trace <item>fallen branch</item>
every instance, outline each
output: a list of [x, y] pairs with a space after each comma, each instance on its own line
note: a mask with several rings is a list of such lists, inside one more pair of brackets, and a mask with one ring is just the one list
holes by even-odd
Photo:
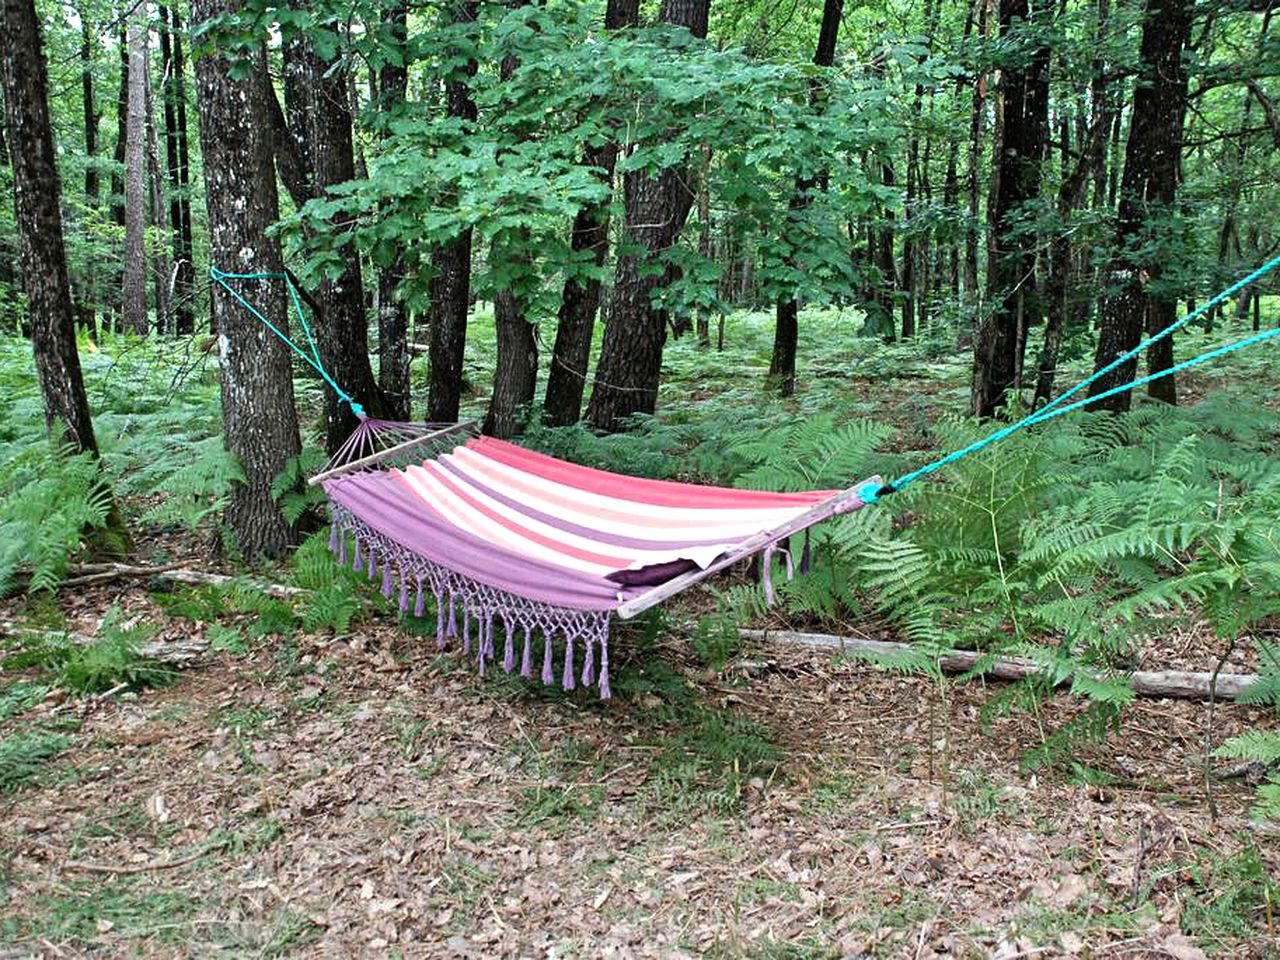
[[[235, 582], [240, 578], [172, 565], [160, 566], [143, 566], [118, 563], [83, 564], [72, 568], [73, 577], [63, 581], [62, 586], [75, 586], [133, 577], [150, 577], [188, 584], [224, 586]], [[247, 581], [268, 595], [281, 599], [289, 599], [307, 594], [311, 591], [296, 587], [257, 580]]]
[[[1257, 674], [1218, 674], [1215, 681], [1211, 672], [1161, 671], [1136, 671], [1128, 676], [1134, 693], [1141, 696], [1189, 699], [1208, 699], [1213, 696], [1220, 700], [1234, 700], [1258, 679]], [[786, 631], [742, 629], [738, 633], [745, 639], [775, 642], [787, 645], [884, 656], [914, 652], [914, 647], [905, 643]], [[1042, 665], [1030, 659], [1014, 657], [1001, 657], [995, 659], [983, 672], [983, 676], [1004, 680], [1021, 680], [1042, 672]], [[956, 674], [971, 671], [985, 655], [969, 651], [953, 651], [940, 658], [939, 665], [944, 672]]]
[[[149, 641], [138, 645], [134, 650], [137, 655], [144, 658], [170, 664], [183, 664], [196, 660], [207, 651], [208, 643], [203, 638], [190, 637], [161, 641]], [[29, 637], [52, 641], [64, 640], [79, 646], [88, 646], [98, 643], [100, 638], [74, 631], [53, 631], [28, 627], [9, 621], [0, 621], [0, 636]]]
[[214, 843], [188, 855], [156, 863], [152, 862], [136, 864], [119, 865], [113, 864], [101, 864], [79, 861], [68, 861], [63, 864], [63, 869], [68, 871], [110, 874], [134, 874], [175, 868], [195, 862], [209, 853], [226, 846], [226, 841]]

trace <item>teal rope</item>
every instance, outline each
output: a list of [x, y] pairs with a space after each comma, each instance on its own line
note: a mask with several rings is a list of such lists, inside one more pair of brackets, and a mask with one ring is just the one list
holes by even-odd
[[[284, 343], [313, 368], [334, 391], [341, 401], [346, 402], [358, 418], [366, 417], [363, 407], [341, 388], [324, 367], [296, 287], [286, 272], [227, 273], [211, 265], [210, 278], [221, 286], [236, 300]], [[283, 280], [286, 285], [295, 313], [306, 336], [309, 352], [303, 349], [230, 284], [228, 280]]]
[[1280, 327], [1267, 330], [1181, 362], [1166, 369], [1109, 389], [1094, 397], [1085, 398], [1063, 406], [1063, 402], [1162, 339], [1168, 336], [1280, 266], [1279, 255], [1221, 292], [1201, 306], [1106, 365], [1037, 411], [964, 447], [908, 473], [889, 484], [867, 483], [860, 488], [859, 497], [865, 503], [875, 503], [881, 496], [900, 491], [920, 479], [1027, 428], [1075, 411], [1107, 398], [1142, 386], [1240, 350], [1280, 336]]

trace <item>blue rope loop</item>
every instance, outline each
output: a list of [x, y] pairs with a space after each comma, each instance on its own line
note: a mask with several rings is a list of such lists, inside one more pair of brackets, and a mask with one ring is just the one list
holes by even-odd
[[1240, 350], [1280, 336], [1280, 327], [1267, 330], [1201, 354], [1162, 370], [1109, 389], [1097, 395], [1062, 405], [1065, 401], [1159, 341], [1166, 338], [1280, 266], [1280, 256], [1276, 256], [1219, 293], [1201, 306], [1121, 355], [1044, 406], [1016, 422], [1006, 426], [971, 444], [923, 466], [869, 493], [872, 499], [868, 500], [864, 493], [872, 484], [865, 485], [858, 495], [866, 503], [872, 503], [889, 494], [901, 491], [918, 480], [1029, 427], [1075, 411], [1107, 398], [1142, 386]]
[[[242, 306], [315, 370], [337, 395], [340, 400], [348, 405], [356, 417], [361, 420], [368, 419], [363, 407], [341, 388], [324, 367], [301, 301], [300, 294], [289, 275], [284, 272], [228, 273], [211, 265], [209, 271], [211, 280], [220, 285]], [[304, 349], [269, 319], [228, 282], [232, 280], [281, 280], [285, 283], [294, 312], [305, 335], [308, 349]]]

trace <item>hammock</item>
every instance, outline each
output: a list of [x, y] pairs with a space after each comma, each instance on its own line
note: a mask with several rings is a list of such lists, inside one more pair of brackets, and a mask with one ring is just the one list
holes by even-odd
[[[357, 429], [313, 483], [321, 483], [332, 504], [331, 548], [341, 561], [382, 580], [384, 595], [399, 593], [400, 611], [423, 616], [427, 596], [435, 600], [438, 646], [460, 637], [463, 652], [474, 657], [481, 672], [497, 660], [494, 625], [503, 627], [502, 669], [533, 677], [533, 634], [543, 634], [541, 676], [544, 684], [597, 685], [602, 698], [609, 698], [608, 645], [610, 617], [632, 617], [734, 563], [759, 553], [766, 598], [772, 603], [772, 566], [777, 554], [785, 559], [788, 577], [794, 567], [788, 537], [806, 532], [801, 568], [807, 564], [807, 530], [822, 520], [866, 506], [1017, 432], [1084, 408], [1103, 399], [1280, 336], [1280, 327], [1264, 330], [1086, 398], [1066, 401], [1280, 266], [1278, 255], [1173, 323], [1133, 347], [1036, 411], [884, 485], [876, 476], [844, 491], [769, 493], [640, 479], [574, 465], [491, 438], [473, 437], [475, 424], [437, 425], [398, 423], [371, 419], [325, 370], [292, 279], [284, 273], [231, 274], [211, 267], [210, 277], [316, 371], [359, 418]], [[245, 299], [228, 280], [283, 280], [307, 342], [304, 348]], [[565, 640], [558, 670], [553, 639]]]
[[[772, 566], [781, 555], [789, 578], [795, 566], [786, 541], [820, 521], [865, 505], [860, 490], [880, 488], [878, 477], [849, 490], [772, 493], [633, 478], [564, 462], [493, 438], [472, 436], [474, 423], [435, 427], [365, 419], [328, 468], [311, 481], [322, 485], [332, 505], [331, 548], [340, 561], [381, 580], [385, 596], [399, 595], [400, 611], [423, 616], [427, 597], [435, 600], [438, 647], [457, 641], [483, 673], [490, 663], [534, 677], [534, 634], [542, 634], [541, 679], [546, 684], [597, 686], [602, 698], [609, 698], [608, 645], [610, 616], [630, 618], [734, 563], [759, 553], [766, 597], [772, 602]], [[383, 451], [375, 449], [388, 435], [403, 441]], [[554, 639], [564, 639], [559, 663], [555, 663]], [[502, 651], [495, 648], [495, 626], [501, 626]], [[808, 535], [799, 566], [808, 565]]]

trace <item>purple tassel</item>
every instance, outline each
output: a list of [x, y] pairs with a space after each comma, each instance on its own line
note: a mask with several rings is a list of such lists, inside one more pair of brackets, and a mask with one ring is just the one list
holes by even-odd
[[504, 628], [504, 647], [503, 670], [508, 674], [512, 672], [515, 663], [514, 650], [513, 633], [511, 625], [504, 616], [503, 624]]
[[390, 565], [384, 565], [383, 570], [382, 592], [384, 596], [389, 598], [392, 594], [393, 590], [392, 569]]
[[416, 579], [416, 596], [413, 615], [418, 618], [424, 617], [425, 611], [425, 604], [421, 578]]
[[401, 615], [407, 614], [408, 608], [408, 582], [401, 576], [400, 587], [399, 610]]
[[376, 571], [375, 564], [375, 553], [371, 544], [368, 552], [367, 577], [371, 580], [374, 576]]
[[589, 686], [594, 683], [594, 642], [589, 638], [585, 641], [586, 648], [581, 679], [582, 685]]
[[451, 638], [457, 636], [457, 627], [455, 603], [455, 595], [451, 592], [449, 598], [449, 610], [447, 628], [447, 636]]
[[611, 690], [609, 680], [608, 645], [608, 641], [607, 636], [601, 639], [601, 670], [599, 680], [600, 699], [611, 699]]
[[339, 541], [338, 525], [335, 519], [331, 524], [331, 534], [329, 546], [331, 553], [337, 553], [338, 549]]
[[463, 641], [463, 654], [469, 656], [471, 652], [470, 621], [469, 609], [464, 603], [463, 612], [463, 625], [462, 629]]
[[775, 603], [775, 596], [771, 580], [771, 574], [772, 564], [775, 548], [772, 544], [764, 549], [761, 566], [764, 591], [767, 605], [772, 607]]
[[360, 540], [358, 536], [355, 536], [355, 542], [353, 564], [352, 569], [358, 571], [362, 569], [362, 562], [360, 550]]
[[485, 667], [489, 644], [488, 635], [492, 628], [491, 618], [483, 614], [477, 625], [478, 672], [481, 677], [485, 677]]
[[339, 550], [338, 554], [340, 563], [344, 565], [348, 562], [348, 549], [347, 538], [344, 531], [344, 533], [339, 542]]
[[444, 609], [441, 595], [437, 593], [436, 600], [437, 642], [437, 648], [443, 650], [446, 645], [446, 624], [444, 616]]
[[570, 633], [566, 639], [566, 644], [564, 662], [564, 667], [562, 675], [562, 687], [565, 691], [574, 689], [575, 681], [573, 655], [573, 638]]
[[552, 649], [553, 645], [551, 636], [548, 634], [544, 634], [544, 658], [541, 678], [543, 685], [549, 685], [553, 683], [554, 679], [552, 655]]
[[521, 664], [521, 676], [531, 679], [533, 675], [531, 663], [531, 649], [532, 643], [531, 636], [532, 628], [526, 625], [524, 628], [524, 640]]
[[810, 533], [807, 527], [804, 534], [804, 543], [799, 567], [801, 574], [809, 574], [811, 567], [811, 556]]

